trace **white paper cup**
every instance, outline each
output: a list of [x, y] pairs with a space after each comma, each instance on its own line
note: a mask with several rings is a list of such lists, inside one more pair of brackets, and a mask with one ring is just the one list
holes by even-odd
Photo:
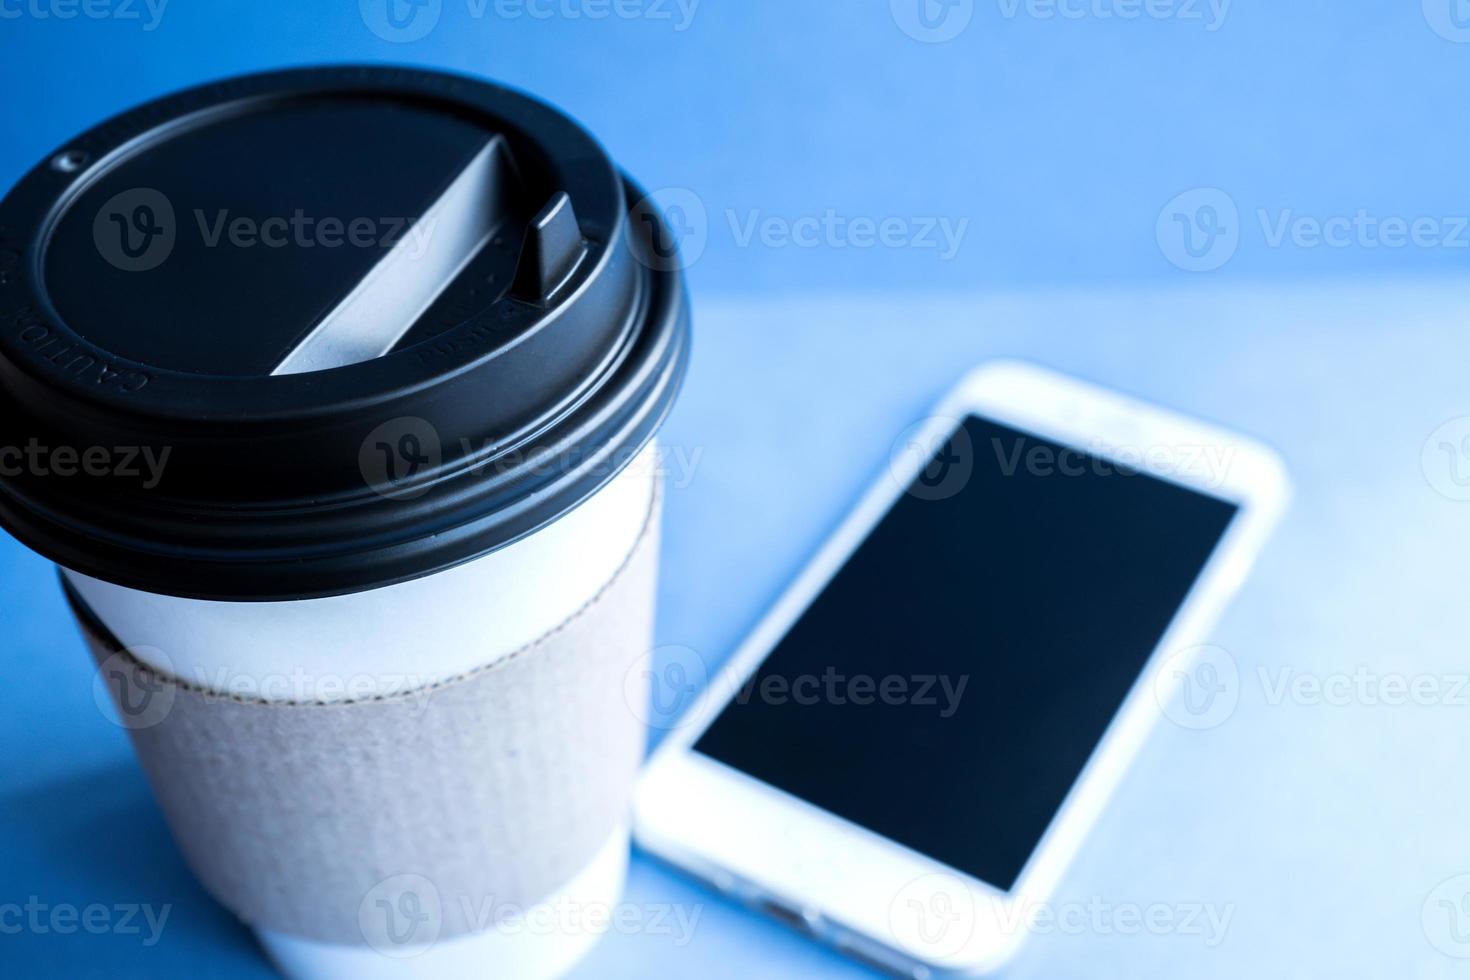
[[[626, 563], [648, 521], [658, 483], [656, 446], [651, 444], [604, 488], [558, 521], [496, 552], [432, 576], [355, 594], [291, 602], [238, 603], [188, 599], [130, 589], [67, 570], [64, 578], [119, 642], [151, 667], [200, 687], [300, 704], [413, 690], [489, 665], [547, 634], [587, 605]], [[257, 929], [258, 940], [283, 974], [295, 978], [431, 978], [485, 976], [531, 980], [558, 977], [589, 951], [600, 935], [555, 910], [615, 908], [622, 892], [630, 844], [626, 823], [617, 829], [582, 872], [516, 919], [476, 932], [384, 952], [369, 944], [325, 943], [273, 929]], [[629, 706], [628, 725], [641, 726], [639, 712]], [[450, 900], [487, 901], [494, 896], [457, 896]]]
[[[291, 977], [556, 976], [587, 950], [596, 932], [558, 922], [555, 908], [614, 904], [626, 869], [628, 804], [643, 748], [643, 714], [623, 686], [651, 645], [659, 518], [655, 438], [687, 371], [690, 325], [676, 230], [586, 131], [532, 97], [472, 78], [416, 69], [344, 66], [243, 76], [158, 99], [82, 133], [34, 168], [0, 202], [0, 448], [25, 447], [20, 471], [0, 473], [0, 526], [57, 564], [99, 667], [99, 700], [114, 702], [183, 853], [206, 889], [256, 931], [273, 961]], [[487, 927], [465, 903], [489, 902], [508, 916]]]

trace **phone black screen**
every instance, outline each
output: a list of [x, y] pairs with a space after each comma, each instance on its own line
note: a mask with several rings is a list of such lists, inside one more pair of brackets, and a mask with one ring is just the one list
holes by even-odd
[[1235, 504], [972, 415], [948, 440], [695, 745], [697, 750], [806, 801], [1006, 891], [1015, 880], [1237, 511]]

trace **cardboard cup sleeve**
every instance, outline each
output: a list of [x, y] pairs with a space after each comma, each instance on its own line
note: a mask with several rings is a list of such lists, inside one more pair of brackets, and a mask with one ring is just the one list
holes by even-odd
[[115, 699], [146, 693], [157, 716], [128, 727], [139, 757], [185, 859], [211, 894], [248, 924], [325, 942], [362, 943], [369, 904], [397, 879], [416, 881], [434, 893], [440, 938], [475, 930], [474, 911], [488, 901], [525, 908], [538, 902], [578, 873], [623, 823], [645, 746], [644, 710], [625, 694], [625, 678], [652, 645], [660, 502], [656, 494], [637, 543], [622, 567], [590, 603], [530, 645], [469, 673], [389, 697], [318, 704], [252, 700], [210, 691], [181, 678], [160, 675], [127, 653], [72, 592], [73, 607]]

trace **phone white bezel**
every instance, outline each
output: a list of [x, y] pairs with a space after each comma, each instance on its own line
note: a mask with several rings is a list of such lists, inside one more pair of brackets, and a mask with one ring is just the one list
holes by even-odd
[[[918, 976], [976, 974], [996, 968], [1012, 955], [1026, 933], [1023, 916], [1047, 902], [1065, 869], [1162, 708], [1154, 693], [1153, 678], [1165, 659], [1177, 670], [1190, 649], [1204, 643], [1217, 615], [1241, 584], [1290, 496], [1285, 471], [1274, 451], [1238, 435], [1025, 362], [1000, 361], [977, 368], [897, 445], [884, 472], [702, 693], [652, 759], [636, 794], [635, 835], [641, 847], [710, 881], [743, 901], [766, 907], [791, 923], [878, 965]], [[1236, 503], [1240, 509], [1009, 893], [993, 887], [692, 750], [692, 745], [894, 504], [961, 420], [974, 413], [1131, 468], [1156, 475]], [[906, 920], [909, 907], [952, 911], [950, 926], [934, 931]], [[1229, 460], [1221, 472], [1200, 471], [1200, 459]]]

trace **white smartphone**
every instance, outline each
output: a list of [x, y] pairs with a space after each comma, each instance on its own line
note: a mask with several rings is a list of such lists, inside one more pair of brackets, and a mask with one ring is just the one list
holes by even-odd
[[887, 466], [851, 514], [700, 696], [651, 761], [636, 800], [636, 840], [651, 853], [883, 970], [917, 978], [988, 973], [1017, 950], [1153, 722], [1166, 715], [1190, 726], [1207, 716], [1220, 680], [1198, 650], [1285, 506], [1289, 482], [1276, 455], [1248, 439], [1038, 367], [1003, 361], [976, 369], [935, 411], [896, 440]]

